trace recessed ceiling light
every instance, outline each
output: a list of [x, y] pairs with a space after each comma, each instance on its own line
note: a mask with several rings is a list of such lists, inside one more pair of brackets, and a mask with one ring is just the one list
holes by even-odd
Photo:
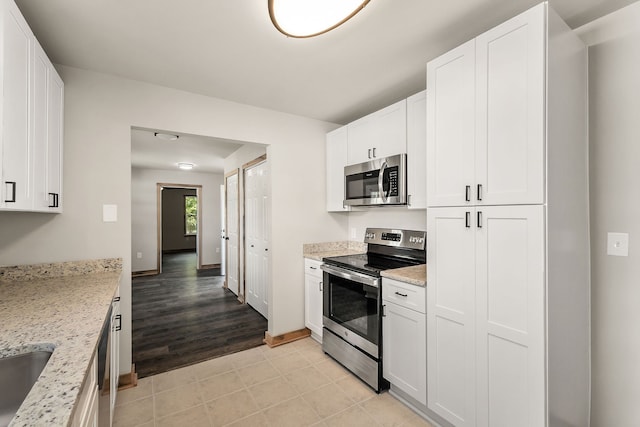
[[370, 0], [269, 0], [268, 4], [269, 12], [272, 22], [278, 30], [289, 37], [304, 38], [316, 36], [329, 31], [341, 25], [355, 15], [366, 6]]
[[179, 139], [179, 136], [174, 134], [162, 133], [156, 132], [155, 131], [154, 136], [160, 139], [167, 140], [175, 140]]
[[193, 169], [194, 165], [193, 163], [180, 162], [179, 164], [178, 162], [178, 167], [183, 170], [189, 170]]

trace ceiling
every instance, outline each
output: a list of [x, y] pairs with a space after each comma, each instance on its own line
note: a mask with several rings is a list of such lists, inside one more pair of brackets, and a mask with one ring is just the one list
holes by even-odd
[[[310, 39], [287, 38], [273, 27], [268, 14], [267, 0], [53, 0], [15, 0], [53, 63], [110, 74], [237, 102], [340, 124], [344, 124], [424, 89], [426, 62], [539, 2], [534, 0], [373, 0], [349, 22], [326, 34]], [[180, 134], [179, 143], [153, 138], [153, 130], [132, 129], [132, 167], [175, 169], [178, 161], [195, 162], [194, 171], [222, 173], [225, 157], [241, 146], [240, 142]], [[573, 29], [636, 1], [632, 0], [551, 0], [551, 4]]]
[[155, 130], [133, 128], [131, 132], [131, 161], [132, 167], [166, 170], [178, 170], [177, 162], [193, 163], [194, 167], [190, 172], [217, 173], [224, 173], [224, 159], [244, 145], [242, 142], [171, 132], [166, 132], [179, 136], [179, 140], [172, 141], [161, 139], [155, 136]]
[[[341, 124], [346, 123], [425, 88], [425, 63], [431, 59], [539, 2], [534, 0], [373, 0], [357, 15], [343, 26], [318, 37], [307, 39], [287, 38], [273, 27], [269, 18], [266, 0], [90, 0], [16, 0], [18, 5], [46, 51], [54, 63], [111, 74], [237, 102]], [[631, 0], [551, 0], [552, 7], [574, 28], [635, 1]]]

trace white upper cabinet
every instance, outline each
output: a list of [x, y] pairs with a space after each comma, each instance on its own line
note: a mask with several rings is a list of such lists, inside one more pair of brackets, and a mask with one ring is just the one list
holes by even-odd
[[348, 143], [347, 139], [348, 133], [347, 126], [344, 126], [326, 134], [326, 140], [326, 199], [326, 208], [328, 212], [337, 212], [350, 211], [349, 207], [344, 204], [344, 168], [347, 164], [347, 157]]
[[426, 195], [427, 191], [426, 174], [426, 164], [427, 160], [426, 151], [426, 92], [422, 91], [406, 99], [407, 107], [407, 181], [408, 209], [426, 209]]
[[63, 117], [63, 83], [55, 69], [29, 28], [13, 0], [2, 0], [2, 60], [0, 70], [2, 89], [1, 115], [2, 119], [0, 170], [2, 185], [0, 189], [0, 209], [26, 211], [61, 212]]
[[348, 131], [348, 153], [347, 160], [349, 165], [366, 162], [373, 159], [386, 157], [407, 152], [407, 108], [406, 99], [398, 102], [353, 122], [347, 125]]
[[475, 41], [473, 40], [427, 63], [427, 206], [458, 206], [470, 203], [472, 197], [471, 188], [475, 180], [474, 172], [475, 154], [474, 122], [475, 112], [474, 94], [475, 90]]
[[13, 1], [2, 0], [2, 63], [0, 70], [2, 77], [2, 168], [2, 184], [0, 192], [0, 207], [7, 210], [30, 210], [34, 203], [32, 179], [33, 159], [33, 146], [30, 136], [29, 121], [32, 105], [29, 98], [31, 92], [33, 52], [32, 34], [26, 22]]
[[476, 39], [476, 148], [475, 179], [477, 204], [493, 205], [516, 204], [540, 204], [544, 202], [545, 90], [545, 7], [536, 7], [483, 34]]
[[427, 149], [429, 162], [428, 175], [428, 206], [494, 205], [503, 204], [539, 204], [544, 202], [545, 90], [545, 7], [538, 7], [518, 16], [432, 61], [427, 66], [428, 128]]

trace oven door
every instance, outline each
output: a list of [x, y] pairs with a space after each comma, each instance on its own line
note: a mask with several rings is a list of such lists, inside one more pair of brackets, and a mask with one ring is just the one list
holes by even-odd
[[323, 326], [335, 333], [346, 341], [377, 359], [379, 358], [380, 323], [381, 295], [379, 278], [325, 264], [321, 267], [323, 271]]

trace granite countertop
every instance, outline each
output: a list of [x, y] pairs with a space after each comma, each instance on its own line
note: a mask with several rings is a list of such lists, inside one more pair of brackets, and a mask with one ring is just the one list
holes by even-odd
[[426, 264], [419, 265], [389, 270], [385, 270], [381, 272], [382, 277], [384, 277], [404, 282], [418, 286], [425, 287], [426, 285]]
[[0, 267], [0, 358], [37, 350], [53, 350], [52, 355], [40, 376], [9, 426], [31, 426], [38, 425], [65, 426], [70, 424], [79, 392], [94, 356], [101, 331], [121, 276], [122, 259], [111, 259], [18, 267]]
[[366, 253], [367, 249], [367, 245], [363, 243], [350, 241], [344, 241], [340, 242], [329, 242], [306, 244], [303, 245], [303, 257], [306, 258], [321, 261], [326, 257], [340, 256]]

